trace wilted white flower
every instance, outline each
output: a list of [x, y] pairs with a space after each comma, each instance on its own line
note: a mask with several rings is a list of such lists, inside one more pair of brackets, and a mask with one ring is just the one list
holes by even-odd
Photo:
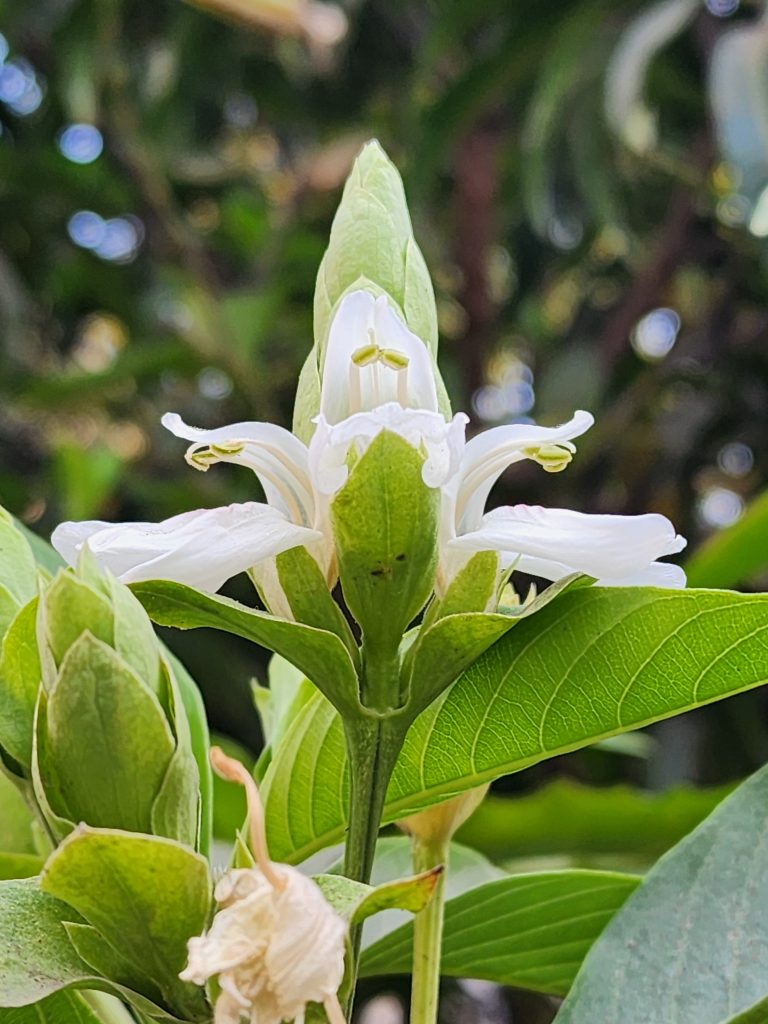
[[337, 993], [344, 974], [346, 923], [329, 905], [316, 884], [291, 866], [270, 862], [266, 843], [263, 811], [258, 790], [249, 772], [237, 761], [226, 756], [219, 748], [211, 749], [211, 762], [221, 777], [242, 784], [246, 789], [252, 845], [257, 867], [228, 871], [217, 884], [214, 895], [219, 907], [208, 932], [188, 941], [188, 965], [180, 975], [181, 979], [200, 985], [217, 975], [220, 991], [215, 1005], [214, 1024], [237, 1024], [243, 1019], [254, 1024], [281, 1024], [285, 1021], [303, 1022], [307, 1003], [322, 1003], [331, 1024], [345, 1024]]

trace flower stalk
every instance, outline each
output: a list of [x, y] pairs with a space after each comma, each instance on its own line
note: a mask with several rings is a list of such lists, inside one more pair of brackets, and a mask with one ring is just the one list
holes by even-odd
[[[439, 996], [446, 872], [442, 871], [438, 879], [431, 900], [423, 910], [415, 916], [414, 924], [412, 990], [410, 1014], [410, 1024], [433, 1024], [437, 1019]], [[446, 836], [439, 836], [426, 841], [414, 839], [412, 849], [412, 861], [415, 874], [447, 865], [450, 841]]]

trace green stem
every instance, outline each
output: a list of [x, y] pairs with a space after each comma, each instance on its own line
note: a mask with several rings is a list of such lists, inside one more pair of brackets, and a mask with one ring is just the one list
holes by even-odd
[[[399, 715], [383, 718], [365, 716], [344, 721], [350, 775], [350, 798], [349, 823], [345, 851], [344, 874], [353, 880], [369, 883], [377, 839], [388, 785], [407, 730], [407, 725]], [[361, 926], [352, 927], [350, 935], [352, 954], [350, 992], [346, 1013], [349, 1020], [357, 975], [361, 935]]]
[[[414, 918], [413, 964], [410, 1024], [436, 1024], [438, 1011], [444, 904], [445, 870], [438, 880], [430, 902]], [[412, 853], [414, 873], [420, 873], [447, 864], [449, 844], [448, 837], [427, 842], [413, 838]]]

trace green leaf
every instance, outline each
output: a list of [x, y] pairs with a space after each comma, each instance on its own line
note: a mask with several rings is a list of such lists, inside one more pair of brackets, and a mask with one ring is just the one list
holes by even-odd
[[741, 518], [731, 526], [718, 531], [696, 549], [685, 565], [690, 586], [734, 587], [762, 572], [768, 565], [768, 490], [752, 501]]
[[59, 675], [48, 700], [45, 723], [49, 763], [54, 764], [59, 790], [72, 819], [96, 826], [120, 828], [138, 832], [150, 832], [152, 828], [152, 806], [165, 778], [176, 745], [161, 705], [149, 688], [111, 648], [88, 633], [84, 633], [69, 649], [62, 663]]
[[181, 584], [161, 580], [134, 584], [132, 588], [152, 619], [158, 624], [184, 629], [207, 627], [223, 630], [265, 646], [289, 659], [324, 693], [341, 707], [358, 709], [358, 681], [350, 656], [344, 645], [335, 634], [302, 624], [276, 618], [264, 612], [256, 611], [222, 596], [205, 594]]
[[[210, 739], [205, 708], [200, 690], [182, 663], [172, 652], [164, 648], [164, 658], [168, 665], [183, 708], [189, 745], [197, 765], [197, 780], [199, 788], [199, 850], [205, 857], [209, 853], [213, 831], [213, 775], [209, 759]], [[175, 725], [178, 736], [180, 726], [181, 716], [175, 715]]]
[[[415, 876], [401, 878], [374, 886], [355, 881], [338, 874], [322, 874], [313, 877], [326, 899], [339, 915], [347, 919], [353, 924], [357, 924], [382, 911], [396, 909], [416, 914], [429, 903], [442, 869], [434, 869]], [[406, 871], [410, 869], [410, 865], [406, 865]]]
[[162, 1004], [163, 998], [158, 988], [150, 982], [113, 946], [109, 944], [95, 928], [85, 923], [65, 922], [64, 926], [71, 943], [80, 957], [93, 971], [95, 975], [102, 975], [118, 986], [141, 995], [156, 1005]]
[[11, 516], [4, 509], [0, 508], [0, 584], [10, 594], [17, 606], [25, 605], [37, 594], [37, 574], [35, 562], [30, 547], [22, 533], [17, 529]]
[[460, 841], [480, 850], [494, 860], [554, 855], [566, 855], [581, 858], [598, 855], [627, 854], [646, 861], [655, 859], [703, 820], [732, 788], [726, 787], [699, 789], [685, 785], [660, 793], [642, 791], [626, 785], [591, 788], [568, 779], [557, 779], [533, 793], [512, 797], [488, 797], [456, 834]]
[[[389, 788], [384, 820], [388, 822], [455, 794], [552, 757], [757, 686], [768, 678], [768, 597], [721, 592], [592, 587], [565, 593], [516, 625], [415, 721], [409, 732]], [[279, 860], [298, 860], [342, 838], [347, 806], [345, 755], [341, 724], [328, 705], [315, 698], [299, 713], [266, 774], [267, 827], [272, 855]]]
[[79, 957], [69, 941], [63, 922], [82, 920], [72, 907], [40, 889], [37, 878], [0, 882], [0, 1002], [6, 1006], [24, 1006], [68, 986], [82, 983], [94, 975], [86, 963]]
[[133, 1019], [124, 1006], [115, 998], [104, 993], [82, 993], [63, 991], [54, 994], [32, 1005], [8, 1009], [0, 1009], [0, 1024], [132, 1024]]
[[0, 852], [31, 854], [37, 852], [34, 839], [33, 826], [33, 814], [20, 789], [0, 769]]
[[[477, 978], [558, 995], [566, 993], [581, 961], [604, 927], [640, 881], [632, 876], [605, 872], [565, 871], [517, 875], [488, 882], [446, 901], [442, 961], [442, 974]], [[360, 967], [363, 976], [410, 972], [412, 952], [412, 926], [409, 922], [365, 949]], [[614, 1018], [593, 1018], [607, 1021]]]
[[207, 922], [211, 897], [207, 861], [191, 850], [169, 839], [79, 826], [49, 858], [41, 878], [41, 889], [68, 903], [136, 968], [159, 988], [169, 1006], [184, 1016], [199, 1020], [206, 1017], [205, 1001], [200, 989], [179, 980], [178, 975], [186, 963], [186, 942], [192, 936], [201, 934]]
[[0, 852], [0, 880], [31, 878], [39, 874], [44, 862], [44, 858], [37, 854]]
[[41, 667], [38, 653], [36, 629], [38, 599], [34, 598], [21, 608], [11, 623], [3, 640], [0, 656], [0, 745], [28, 772], [31, 764], [34, 714], [37, 693], [41, 680]]
[[394, 657], [404, 633], [431, 593], [437, 557], [439, 490], [425, 486], [422, 477], [423, 455], [399, 436], [382, 429], [351, 469], [349, 477], [330, 505], [339, 566], [339, 574], [346, 602], [362, 630], [365, 649], [382, 653], [384, 657]]
[[745, 1011], [733, 1017], [729, 1017], [727, 1021], [720, 1022], [722, 1024], [766, 1024], [768, 1021], [768, 997], [766, 997]]
[[763, 953], [768, 947], [768, 892], [764, 883], [768, 872], [768, 768], [763, 768], [723, 801], [709, 817], [659, 861], [592, 950], [557, 1018], [558, 1024], [583, 1024], [620, 1018], [623, 1024], [649, 1024], [663, 1014], [664, 1024], [719, 1024], [750, 1008], [768, 994], [768, 965]]

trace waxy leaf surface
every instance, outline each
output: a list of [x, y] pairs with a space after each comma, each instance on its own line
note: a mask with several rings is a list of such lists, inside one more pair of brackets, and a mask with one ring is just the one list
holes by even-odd
[[[419, 717], [408, 734], [389, 789], [384, 819], [389, 822], [447, 797], [549, 758], [751, 688], [768, 679], [768, 597], [713, 591], [673, 591], [650, 588], [587, 588], [565, 593], [518, 623]], [[347, 803], [347, 777], [341, 724], [331, 707], [317, 696], [302, 709], [286, 735], [266, 775], [267, 827], [273, 857], [298, 862], [313, 852], [342, 839]]]

